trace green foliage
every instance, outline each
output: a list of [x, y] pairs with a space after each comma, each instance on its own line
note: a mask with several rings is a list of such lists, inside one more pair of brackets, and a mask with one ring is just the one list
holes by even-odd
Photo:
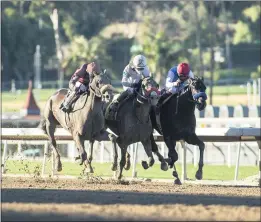
[[251, 77], [252, 79], [256, 79], [261, 77], [261, 66], [260, 64], [257, 68], [257, 71], [253, 72], [251, 72]]
[[104, 40], [100, 37], [94, 37], [88, 41], [85, 37], [81, 35], [79, 36], [74, 36], [71, 43], [67, 46], [64, 57], [65, 56], [63, 64], [62, 63], [63, 68], [67, 69], [67, 73], [73, 73], [77, 67], [79, 67], [81, 64], [96, 60], [98, 60], [102, 65], [110, 63], [110, 58], [106, 53], [106, 49]]
[[[36, 44], [41, 44], [42, 65], [43, 69], [47, 64], [55, 63], [56, 49], [52, 22], [50, 16], [54, 8], [58, 8], [59, 18], [59, 28], [61, 44], [65, 57], [62, 65], [67, 75], [71, 75], [80, 64], [95, 59], [100, 60], [102, 66], [108, 70], [115, 79], [120, 79], [122, 70], [129, 61], [130, 57], [140, 52], [147, 56], [150, 69], [155, 75], [157, 80], [164, 81], [168, 69], [177, 63], [185, 61], [190, 63], [194, 71], [200, 70], [199, 53], [196, 42], [196, 35], [199, 31], [196, 22], [193, 3], [184, 1], [138, 2], [119, 2], [111, 1], [105, 2], [85, 1], [71, 1], [65, 2], [40, 0], [42, 1], [7, 1], [1, 2], [2, 22], [2, 81], [9, 81], [13, 78], [20, 80], [26, 80], [34, 75], [33, 61]], [[203, 53], [203, 60], [206, 76], [209, 76], [210, 60], [211, 35], [211, 27], [209, 21], [210, 6], [214, 3], [214, 15], [218, 28], [216, 35], [217, 40], [214, 46], [225, 48], [225, 23], [227, 17], [230, 28], [230, 37], [237, 46], [244, 42], [260, 47], [260, 4], [256, 2], [216, 2], [198, 1], [196, 6], [201, 33], [201, 42]], [[215, 64], [214, 80], [224, 77], [219, 68], [219, 64]], [[234, 60], [239, 64], [244, 64], [245, 59], [242, 52], [239, 56], [234, 55]], [[130, 24], [136, 24], [137, 29], [131, 37], [128, 34], [129, 28]], [[109, 26], [111, 31], [110, 37], [105, 37], [102, 32]], [[252, 54], [253, 61], [250, 66], [256, 67], [256, 54]], [[126, 28], [117, 30], [117, 23], [126, 24]], [[131, 45], [136, 45], [141, 48], [130, 53]], [[239, 76], [238, 72], [233, 72], [234, 76]], [[249, 76], [249, 72], [245, 72], [243, 76]], [[224, 14], [223, 6], [228, 11]], [[42, 74], [48, 71], [43, 70]]]
[[255, 42], [259, 41], [260, 44], [260, 3], [254, 3], [253, 5], [247, 8], [242, 11], [242, 20], [239, 20], [236, 24], [235, 28], [235, 32], [233, 40], [233, 43], [236, 44], [243, 42]]

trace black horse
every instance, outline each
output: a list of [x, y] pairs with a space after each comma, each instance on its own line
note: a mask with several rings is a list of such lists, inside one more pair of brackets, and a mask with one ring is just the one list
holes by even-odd
[[200, 154], [199, 164], [199, 168], [195, 175], [196, 179], [202, 179], [203, 157], [205, 145], [204, 142], [199, 139], [195, 132], [196, 126], [196, 118], [194, 112], [196, 106], [199, 110], [203, 110], [206, 106], [206, 101], [207, 97], [205, 92], [206, 88], [201, 78], [197, 77], [187, 80], [182, 86], [178, 94], [163, 94], [162, 98], [163, 100], [162, 104], [159, 108], [159, 113], [156, 117], [155, 110], [152, 111], [151, 116], [153, 127], [157, 130], [159, 134], [163, 135], [164, 140], [169, 150], [168, 155], [169, 158], [168, 161], [170, 168], [174, 167], [173, 176], [176, 178], [175, 183], [180, 185], [181, 183], [176, 170], [175, 163], [178, 159], [178, 155], [175, 149], [176, 141], [183, 140], [189, 144], [191, 144], [199, 146]]

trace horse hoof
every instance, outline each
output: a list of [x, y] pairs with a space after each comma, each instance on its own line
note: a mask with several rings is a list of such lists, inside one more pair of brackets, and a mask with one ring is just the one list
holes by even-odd
[[179, 178], [178, 178], [174, 180], [174, 184], [177, 185], [182, 185], [182, 184]]
[[94, 171], [92, 167], [87, 167], [86, 169], [86, 173], [94, 173]]
[[174, 176], [172, 177], [178, 178], [178, 173], [175, 171], [173, 171], [172, 175]]
[[167, 171], [168, 170], [168, 166], [166, 162], [162, 162], [161, 165], [161, 170], [163, 171]]
[[56, 170], [59, 172], [63, 171], [62, 170], [62, 166], [61, 162], [58, 162], [57, 167], [56, 165]]
[[124, 167], [125, 170], [129, 170], [131, 166], [130, 162], [127, 162], [125, 166]]
[[120, 175], [117, 176], [117, 180], [120, 181], [122, 177], [121, 173]]
[[76, 161], [82, 158], [79, 157], [81, 156], [78, 156], [74, 158], [75, 160]]
[[117, 169], [117, 164], [112, 164], [111, 169], [112, 171], [116, 171]]
[[141, 165], [142, 163], [142, 166], [145, 170], [149, 168], [148, 163], [146, 161], [142, 161]]
[[149, 165], [150, 167], [154, 165], [155, 161], [156, 160], [152, 159], [150, 160], [149, 161]]
[[197, 171], [195, 176], [197, 180], [201, 180], [203, 176], [202, 175], [202, 171]]

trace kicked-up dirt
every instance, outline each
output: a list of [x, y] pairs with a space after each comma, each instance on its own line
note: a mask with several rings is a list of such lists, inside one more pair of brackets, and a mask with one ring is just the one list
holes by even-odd
[[185, 184], [180, 186], [167, 183], [124, 181], [120, 183], [112, 180], [92, 179], [93, 180], [79, 179], [60, 179], [20, 178], [4, 177], [2, 180], [2, 221], [41, 221], [105, 220], [112, 220], [165, 221], [197, 220], [201, 221], [205, 220], [210, 221], [260, 221], [260, 187], [247, 187], [200, 185]]

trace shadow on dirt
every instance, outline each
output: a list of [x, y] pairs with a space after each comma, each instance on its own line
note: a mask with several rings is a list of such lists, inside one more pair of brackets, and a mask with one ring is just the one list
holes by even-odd
[[58, 213], [52, 213], [46, 212], [45, 214], [39, 213], [18, 212], [10, 210], [2, 212], [2, 221], [53, 221], [109, 221], [107, 220], [115, 221], [119, 220], [121, 221], [126, 220], [124, 221], [129, 221], [132, 219], [131, 218], [107, 217], [109, 216], [104, 217], [93, 214], [88, 214], [88, 216], [84, 215], [78, 215], [70, 213], [68, 216], [65, 212], [64, 214]]
[[156, 205], [165, 204], [184, 204], [189, 206], [201, 204], [206, 205], [219, 205], [242, 206], [242, 205], [249, 206], [260, 206], [261, 203], [260, 198], [247, 196], [244, 197], [213, 195], [214, 194], [206, 195], [201, 194], [197, 195], [193, 194], [171, 193], [156, 193], [140, 192], [112, 191], [72, 190], [46, 189], [10, 189], [2, 188], [2, 203], [13, 203], [11, 202], [22, 203], [74, 203], [107, 204], [133, 204], [148, 205], [152, 204]]

